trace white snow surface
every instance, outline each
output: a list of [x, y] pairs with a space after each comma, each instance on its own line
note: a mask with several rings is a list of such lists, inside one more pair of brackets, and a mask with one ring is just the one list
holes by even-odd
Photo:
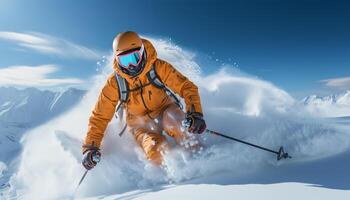
[[313, 185], [291, 182], [293, 183], [258, 184], [236, 185], [197, 184], [192, 184], [176, 186], [174, 185], [162, 188], [160, 191], [151, 191], [147, 190], [143, 191], [134, 191], [119, 195], [102, 196], [90, 198], [84, 198], [84, 200], [93, 200], [97, 199], [104, 200], [132, 199], [139, 200], [153, 200], [157, 199], [162, 200], [191, 200], [195, 199], [202, 200], [211, 200], [215, 199], [226, 200], [238, 199], [251, 200], [263, 199], [276, 200], [282, 199], [284, 200], [307, 199], [327, 200], [336, 199], [345, 199], [349, 196], [350, 192], [333, 189], [327, 189]]
[[[228, 66], [213, 74], [206, 76], [200, 71], [207, 66], [199, 67], [194, 54], [166, 40], [151, 39], [158, 51], [159, 57], [168, 61], [185, 74], [199, 86], [205, 117], [209, 128], [236, 137], [271, 148], [276, 149], [281, 145], [294, 157], [290, 160], [277, 162], [274, 155], [234, 142], [210, 135], [202, 135], [200, 139], [207, 146], [203, 152], [192, 157], [179, 148], [165, 155], [165, 167], [161, 169], [149, 163], [128, 132], [121, 138], [116, 134], [120, 128], [114, 119], [110, 124], [105, 134], [102, 150], [103, 159], [96, 168], [90, 171], [74, 197], [96, 199], [221, 199], [309, 199], [327, 199], [331, 196], [341, 200], [349, 196], [349, 163], [350, 136], [348, 126], [312, 116], [306, 111], [286, 92], [271, 83], [240, 73]], [[95, 79], [95, 83], [82, 102], [73, 109], [58, 118], [28, 132], [22, 140], [23, 151], [19, 159], [19, 170], [11, 177], [10, 189], [3, 194], [5, 198], [14, 197], [20, 199], [60, 199], [71, 198], [84, 170], [81, 165], [79, 154], [81, 143], [86, 134], [88, 119], [100, 90], [112, 68], [111, 58], [101, 61], [106, 66]]]

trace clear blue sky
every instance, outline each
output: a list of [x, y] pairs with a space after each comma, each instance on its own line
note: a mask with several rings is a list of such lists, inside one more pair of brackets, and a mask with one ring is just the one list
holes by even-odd
[[[23, 33], [34, 32], [62, 38], [80, 45], [106, 52], [110, 51], [112, 39], [119, 31], [134, 30], [142, 34], [172, 38], [178, 45], [209, 55], [215, 53], [215, 57], [226, 62], [233, 60], [238, 63], [241, 70], [272, 82], [277, 85], [297, 96], [304, 93], [330, 91], [320, 80], [337, 78], [350, 76], [350, 4], [345, 1], [329, 1], [293, 0], [287, 1], [273, 0], [238, 1], [202, 0], [142, 0], [138, 1], [132, 0], [99, 1], [95, 0], [76, 1], [62, 0], [58, 1], [46, 0], [21, 1], [17, 0], [1, 0], [0, 5], [0, 31], [16, 32]], [[96, 60], [91, 59], [48, 56], [13, 48], [13, 43], [0, 39], [0, 67], [5, 67], [17, 65], [31, 65], [35, 66], [50, 63], [56, 64], [65, 69], [55, 73], [59, 77], [77, 77], [82, 79], [90, 77], [95, 73]], [[346, 89], [350, 84], [330, 89]], [[205, 73], [210, 73], [216, 69], [206, 69]]]

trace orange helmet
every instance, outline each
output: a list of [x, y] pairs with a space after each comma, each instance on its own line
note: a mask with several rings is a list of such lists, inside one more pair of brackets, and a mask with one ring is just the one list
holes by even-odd
[[128, 32], [123, 32], [118, 34], [115, 38], [113, 42], [113, 50], [120, 69], [125, 73], [129, 75], [134, 76], [138, 75], [143, 69], [145, 65], [146, 61], [146, 53], [143, 45], [142, 40], [137, 33], [130, 31], [126, 31]]
[[115, 38], [113, 42], [113, 49], [115, 54], [118, 55], [124, 52], [134, 49], [140, 48], [142, 45], [142, 41], [141, 39], [136, 32], [130, 31], [126, 31], [128, 32], [122, 32], [118, 34]]

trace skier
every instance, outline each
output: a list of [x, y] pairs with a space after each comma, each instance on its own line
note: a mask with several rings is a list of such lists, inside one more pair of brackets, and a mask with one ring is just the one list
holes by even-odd
[[[126, 114], [126, 121], [128, 132], [132, 133], [135, 139], [144, 152], [148, 159], [157, 165], [161, 165], [162, 161], [162, 151], [169, 149], [170, 145], [163, 134], [162, 136], [163, 129], [169, 136], [173, 137], [177, 144], [180, 145], [189, 138], [182, 126], [183, 119], [189, 119], [192, 123], [188, 130], [191, 133], [200, 134], [204, 132], [206, 128], [206, 124], [204, 120], [197, 86], [178, 71], [170, 64], [163, 60], [157, 58], [157, 53], [150, 41], [140, 38], [136, 32], [129, 31], [118, 34], [113, 41], [114, 61], [114, 73], [110, 75], [100, 94], [97, 102], [89, 120], [88, 131], [83, 146], [83, 159], [82, 164], [88, 170], [92, 169], [97, 163], [96, 160], [101, 158], [100, 148], [106, 127], [114, 115], [114, 111], [124, 107]], [[186, 106], [186, 114], [182, 111], [179, 101], [174, 93], [176, 93], [184, 99]]]

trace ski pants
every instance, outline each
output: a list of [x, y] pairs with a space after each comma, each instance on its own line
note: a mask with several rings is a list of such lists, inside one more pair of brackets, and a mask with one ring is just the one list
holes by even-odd
[[161, 165], [163, 160], [163, 153], [171, 148], [171, 144], [167, 140], [165, 136], [161, 133], [164, 131], [173, 138], [178, 145], [182, 145], [184, 141], [188, 139], [189, 136], [185, 132], [182, 127], [182, 121], [186, 118], [184, 113], [177, 104], [172, 104], [167, 107], [161, 112], [159, 117], [154, 120], [147, 117], [144, 117], [141, 124], [137, 126], [131, 127], [129, 125], [129, 131], [133, 134], [135, 139], [138, 144], [143, 150], [147, 158], [155, 164], [157, 165]]

